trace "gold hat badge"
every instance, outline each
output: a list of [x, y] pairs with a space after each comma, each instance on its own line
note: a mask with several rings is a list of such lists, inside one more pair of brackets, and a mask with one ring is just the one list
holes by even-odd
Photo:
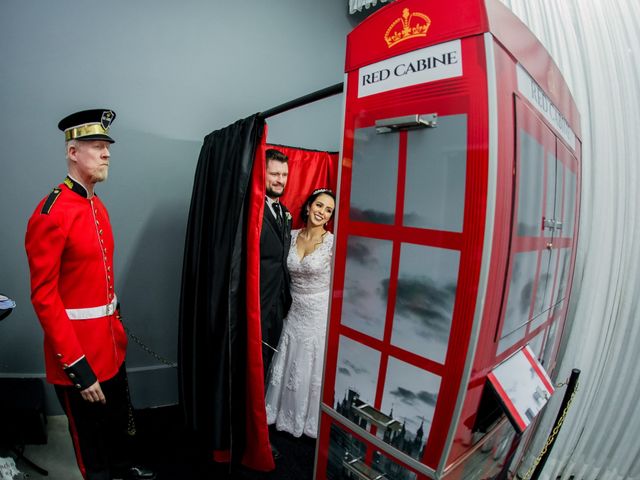
[[429, 28], [431, 21], [429, 17], [422, 13], [416, 12], [410, 13], [409, 8], [403, 8], [402, 17], [398, 18], [392, 22], [385, 33], [384, 38], [389, 48], [407, 39], [419, 37], [425, 37]]

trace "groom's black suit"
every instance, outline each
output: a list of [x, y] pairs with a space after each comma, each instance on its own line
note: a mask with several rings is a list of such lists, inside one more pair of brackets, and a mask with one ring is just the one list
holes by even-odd
[[[263, 220], [260, 243], [260, 294], [261, 316], [262, 340], [274, 348], [277, 348], [283, 325], [283, 320], [291, 306], [290, 279], [287, 267], [287, 257], [289, 252], [291, 237], [291, 222], [288, 210], [281, 203], [282, 217], [282, 226], [279, 225], [269, 207], [268, 202], [265, 201]], [[263, 344], [262, 348], [265, 373], [265, 379], [274, 351], [270, 348]]]

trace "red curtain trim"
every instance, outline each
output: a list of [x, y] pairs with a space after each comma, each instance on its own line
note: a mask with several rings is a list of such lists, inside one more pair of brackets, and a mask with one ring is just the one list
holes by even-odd
[[231, 459], [231, 455], [230, 450], [214, 450], [212, 454], [213, 459], [215, 462], [222, 463], [230, 463]]
[[264, 133], [256, 152], [250, 187], [247, 193], [250, 197], [247, 225], [247, 361], [246, 384], [246, 445], [242, 460], [243, 465], [258, 471], [270, 471], [276, 468], [271, 451], [266, 417], [261, 338], [260, 305], [260, 239], [264, 206], [265, 184], [264, 142], [267, 135], [266, 125]]
[[[273, 146], [266, 144], [267, 128], [265, 124], [264, 134], [256, 151], [250, 186], [247, 193], [250, 197], [247, 225], [247, 352], [246, 401], [246, 446], [241, 463], [249, 468], [260, 471], [270, 471], [275, 469], [275, 463], [271, 451], [265, 406], [265, 388], [263, 376], [260, 311], [260, 238], [265, 201], [265, 150]], [[281, 201], [292, 212], [294, 228], [301, 228], [299, 213], [303, 203], [314, 189], [327, 187], [336, 192], [337, 180], [338, 154], [333, 153], [312, 151], [278, 145], [273, 147], [284, 152], [289, 158], [289, 176], [286, 189]]]

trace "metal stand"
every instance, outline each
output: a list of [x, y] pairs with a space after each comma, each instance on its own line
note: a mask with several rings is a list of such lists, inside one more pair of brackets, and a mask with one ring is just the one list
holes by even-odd
[[555, 422], [553, 430], [546, 443], [540, 456], [533, 472], [531, 475], [530, 480], [537, 480], [542, 472], [545, 464], [552, 449], [558, 434], [563, 424], [569, 407], [577, 387], [578, 378], [580, 374], [580, 369], [573, 369], [570, 377], [566, 391]]
[[14, 446], [9, 449], [16, 454], [16, 465], [21, 460], [35, 470], [42, 476], [48, 476], [48, 471], [37, 464], [24, 455], [25, 445], [19, 446]]

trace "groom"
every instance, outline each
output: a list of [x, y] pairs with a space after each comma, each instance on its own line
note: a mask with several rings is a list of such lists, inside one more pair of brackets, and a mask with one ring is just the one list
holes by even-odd
[[290, 245], [291, 225], [291, 215], [284, 205], [279, 202], [279, 198], [284, 192], [288, 175], [288, 157], [280, 151], [275, 149], [267, 149], [266, 154], [266, 202], [264, 211], [260, 242], [260, 295], [263, 363], [265, 383], [271, 360], [277, 347], [281, 333], [284, 319], [291, 304], [291, 297], [289, 288], [290, 278], [286, 263]]

